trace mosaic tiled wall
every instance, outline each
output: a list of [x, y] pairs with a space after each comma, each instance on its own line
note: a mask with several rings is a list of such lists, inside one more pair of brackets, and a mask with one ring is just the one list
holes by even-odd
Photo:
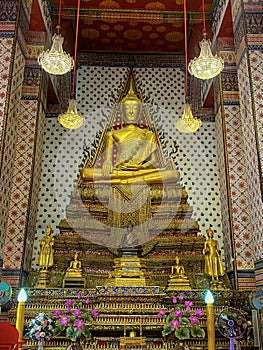
[[[0, 74], [2, 85], [1, 83], [0, 106], [0, 138], [3, 143], [3, 129], [4, 117], [6, 105], [7, 92], [8, 86], [8, 81], [10, 69], [11, 55], [12, 50], [13, 40], [8, 38], [0, 38]], [[0, 212], [0, 227], [3, 228], [5, 223], [7, 219], [8, 211], [7, 212], [8, 205], [9, 191], [10, 187], [8, 181], [9, 180], [7, 176], [3, 176], [3, 174], [8, 172], [6, 170], [2, 170], [0, 175], [1, 183], [3, 184], [0, 188], [1, 207]], [[0, 252], [2, 252], [4, 241], [4, 231], [2, 228], [0, 231]], [[7, 155], [6, 158], [2, 160], [2, 164], [3, 168], [8, 166], [9, 162], [7, 161], [9, 157]]]
[[[1, 231], [3, 236], [1, 242], [3, 243], [8, 240], [8, 236], [7, 224], [9, 212], [9, 205], [11, 193], [13, 171], [13, 167], [15, 156], [15, 151], [17, 139], [17, 116], [20, 112], [20, 103], [19, 103], [22, 93], [22, 85], [25, 61], [21, 51], [19, 45], [16, 45], [15, 57], [15, 61], [12, 72], [13, 73], [10, 90], [8, 116], [6, 120], [3, 143], [3, 155], [1, 167], [1, 181], [2, 197], [3, 199], [1, 205]], [[13, 248], [9, 248], [13, 252]]]
[[[4, 193], [3, 208], [1, 227], [3, 247], [1, 254], [4, 262], [3, 273], [5, 280], [16, 286], [19, 280], [29, 269], [31, 265], [31, 255], [35, 232], [35, 216], [38, 199], [39, 180], [41, 169], [42, 142], [44, 113], [43, 108], [39, 110], [39, 102], [41, 98], [38, 94], [41, 86], [40, 79], [40, 68], [34, 69], [36, 62], [36, 57], [32, 57], [32, 51], [29, 61], [27, 54], [29, 19], [32, 1], [21, 1], [18, 13], [18, 20], [16, 49], [12, 58], [13, 65], [10, 71], [10, 90], [8, 98], [8, 108], [3, 137], [3, 155], [1, 173], [1, 185]], [[10, 12], [12, 7], [10, 3]]]
[[[182, 134], [175, 129], [175, 123], [181, 115], [184, 101], [184, 72], [179, 68], [167, 68], [163, 69], [151, 68], [139, 68], [135, 70], [138, 84], [141, 88], [149, 106], [156, 116], [156, 126], [162, 134], [167, 156], [171, 153], [181, 174], [181, 181], [185, 186], [189, 196], [189, 202], [193, 208], [193, 215], [199, 222], [201, 234], [205, 234], [205, 230], [210, 225], [214, 228], [216, 237], [222, 247], [222, 240], [218, 174], [215, 150], [215, 122], [204, 122], [202, 127], [196, 134], [190, 135]], [[43, 235], [46, 225], [51, 224], [54, 229], [61, 219], [65, 218], [65, 208], [70, 200], [72, 185], [76, 181], [80, 165], [83, 159], [83, 144], [88, 145], [92, 148], [97, 133], [101, 131], [111, 111], [114, 100], [112, 96], [117, 97], [127, 75], [127, 69], [115, 67], [90, 67], [82, 65], [78, 71], [77, 93], [78, 97], [78, 110], [86, 119], [85, 126], [77, 130], [67, 131], [59, 125], [56, 119], [50, 118], [46, 120], [45, 135], [45, 151], [41, 181], [41, 188], [37, 229], [39, 238]], [[174, 141], [179, 148], [175, 152]], [[35, 250], [35, 258], [37, 255], [37, 244]]]
[[224, 232], [223, 239], [224, 245], [225, 263], [226, 271], [233, 271], [233, 256], [231, 238], [230, 208], [230, 204], [228, 198], [228, 181], [225, 162], [226, 161], [225, 156], [224, 131], [224, 125], [222, 121], [222, 112], [220, 107], [217, 112], [215, 121], [216, 127], [216, 146], [218, 161], [219, 176], [220, 190], [221, 214], [222, 218], [222, 231]]
[[[239, 86], [237, 77], [236, 56], [233, 43], [229, 38], [220, 38], [220, 45], [221, 48], [220, 55], [224, 60], [224, 69], [220, 77], [222, 92], [221, 97], [222, 113], [222, 122], [217, 124], [222, 130], [222, 138], [224, 141], [223, 149], [225, 154], [225, 159], [226, 187], [221, 186], [222, 196], [222, 207], [225, 212], [223, 216], [223, 225], [224, 231], [228, 226], [226, 240], [230, 241], [224, 245], [228, 247], [226, 253], [230, 257], [227, 259], [231, 265], [231, 258], [235, 259], [236, 265], [236, 269], [233, 264], [232, 270], [240, 288], [244, 288], [253, 287], [255, 282], [254, 277], [254, 257], [252, 225], [250, 215], [250, 204], [246, 168], [244, 142], [244, 137], [243, 133], [239, 99]], [[226, 212], [226, 205], [231, 215]], [[218, 112], [218, 121], [220, 118], [220, 112]], [[225, 174], [220, 174], [221, 180]], [[245, 271], [246, 277], [243, 276]], [[227, 189], [227, 193], [223, 192]]]
[[253, 224], [252, 226], [253, 232], [257, 232], [256, 239], [258, 244], [255, 247], [255, 256], [261, 257], [262, 253], [262, 237], [263, 233], [262, 210], [262, 201], [260, 185], [261, 175], [258, 160], [258, 147], [257, 136], [255, 133], [255, 120], [253, 116], [253, 107], [251, 97], [252, 99], [250, 88], [246, 54], [240, 63], [238, 69], [238, 78], [242, 89], [240, 89], [240, 103], [242, 119], [243, 120], [242, 125], [245, 143], [246, 167], [249, 188], [251, 211], [252, 217], [251, 217]]
[[[12, 68], [12, 53], [14, 52], [15, 44], [13, 39], [14, 35], [17, 10], [17, 2], [7, 1], [5, 0], [1, 2], [0, 19], [0, 74], [1, 82], [0, 105], [0, 172], [0, 198], [1, 202], [0, 215], [0, 256], [2, 256], [2, 252], [5, 234], [5, 227], [8, 215], [9, 192], [10, 186], [10, 176], [7, 175], [10, 173], [9, 153], [13, 151], [8, 149], [6, 157], [2, 151], [2, 149], [4, 142], [4, 127], [7, 114], [9, 87], [9, 80], [11, 80]], [[8, 23], [4, 23], [8, 17]]]
[[[245, 163], [246, 171], [248, 182], [248, 188], [250, 207], [250, 214], [252, 225], [252, 231], [254, 235], [254, 256], [255, 262], [262, 260], [263, 242], [263, 213], [262, 200], [263, 196], [262, 183], [262, 126], [263, 122], [262, 113], [262, 83], [260, 86], [259, 81], [262, 77], [262, 53], [263, 49], [262, 42], [262, 24], [261, 24], [263, 9], [262, 3], [244, 1], [244, 6], [239, 6], [241, 1], [232, 0], [232, 13], [234, 24], [235, 48], [237, 55], [237, 67], [240, 97], [240, 110], [241, 114], [242, 130], [244, 137]], [[259, 280], [263, 281], [262, 271], [260, 272], [256, 270], [257, 285], [260, 286]]]

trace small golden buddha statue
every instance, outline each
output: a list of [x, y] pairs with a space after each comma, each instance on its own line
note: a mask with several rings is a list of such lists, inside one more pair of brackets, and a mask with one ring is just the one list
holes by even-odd
[[170, 290], [187, 290], [191, 289], [189, 280], [187, 276], [185, 275], [185, 271], [184, 266], [180, 264], [180, 260], [178, 256], [176, 256], [175, 259], [175, 263], [176, 264], [171, 267], [171, 272], [169, 280], [167, 289]]
[[50, 267], [53, 266], [54, 262], [53, 258], [54, 252], [53, 245], [54, 247], [54, 239], [55, 238], [50, 235], [54, 232], [49, 224], [46, 229], [46, 235], [41, 239], [39, 243], [40, 245], [40, 251], [38, 260], [38, 264], [41, 268], [46, 270]]
[[70, 261], [70, 264], [66, 271], [65, 277], [63, 278], [68, 278], [68, 277], [72, 278], [76, 278], [83, 277], [83, 271], [81, 267], [81, 261], [78, 260], [78, 253], [75, 253], [74, 258], [74, 259]]
[[205, 264], [205, 274], [207, 274], [211, 276], [212, 277], [212, 281], [218, 281], [219, 277], [225, 275], [224, 270], [222, 265], [221, 256], [221, 252], [217, 241], [213, 239], [214, 234], [212, 229], [210, 228], [206, 230], [206, 231], [208, 238], [205, 242], [204, 244]]
[[[109, 182], [112, 184], [128, 184], [140, 181], [152, 184], [157, 183], [162, 183], [177, 182], [179, 178], [179, 173], [175, 169], [169, 170], [162, 168], [157, 168], [158, 163], [156, 151], [158, 147], [158, 144], [155, 133], [147, 129], [143, 129], [138, 126], [138, 122], [142, 111], [142, 101], [138, 98], [133, 89], [132, 80], [128, 92], [121, 102], [121, 106], [122, 118], [126, 126], [118, 130], [114, 130], [108, 131], [105, 137], [105, 156], [102, 169], [86, 168], [81, 171], [81, 177], [85, 182], [94, 181]], [[115, 148], [116, 150], [116, 160], [113, 166], [113, 153]]]
[[188, 280], [187, 276], [185, 274], [185, 270], [183, 265], [180, 265], [180, 261], [178, 256], [176, 256], [175, 261], [175, 265], [173, 265], [171, 269], [171, 273], [170, 277], [173, 278], [175, 278], [181, 280]]

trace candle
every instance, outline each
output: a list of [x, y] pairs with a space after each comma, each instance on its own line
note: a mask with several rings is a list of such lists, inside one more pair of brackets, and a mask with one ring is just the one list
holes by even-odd
[[214, 299], [212, 293], [209, 291], [208, 290], [205, 297], [206, 307], [207, 321], [207, 325], [208, 345], [208, 350], [215, 350], [215, 330], [214, 311], [214, 305], [213, 307]]
[[24, 321], [25, 304], [27, 300], [27, 294], [24, 288], [22, 288], [19, 293], [17, 298], [18, 302], [16, 318], [16, 327], [19, 333], [19, 341], [23, 339]]
[[140, 336], [142, 336], [142, 318], [140, 318]]

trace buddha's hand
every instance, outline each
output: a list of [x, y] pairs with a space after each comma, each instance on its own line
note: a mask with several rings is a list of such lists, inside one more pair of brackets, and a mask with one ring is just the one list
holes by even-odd
[[104, 176], [108, 176], [112, 173], [113, 169], [113, 168], [112, 164], [110, 160], [105, 160], [107, 161], [104, 161], [102, 168], [102, 175]]

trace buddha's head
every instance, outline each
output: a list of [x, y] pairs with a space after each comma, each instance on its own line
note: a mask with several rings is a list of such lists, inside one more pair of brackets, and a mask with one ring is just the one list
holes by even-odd
[[46, 235], [49, 236], [53, 233], [53, 231], [50, 225], [48, 225], [46, 229]]
[[137, 124], [139, 119], [142, 106], [142, 101], [138, 98], [133, 89], [132, 83], [131, 82], [129, 89], [129, 90], [125, 97], [122, 99], [121, 104], [122, 118], [126, 124]]
[[213, 238], [213, 236], [214, 234], [212, 229], [210, 228], [206, 230], [207, 234], [207, 235], [209, 238]]

